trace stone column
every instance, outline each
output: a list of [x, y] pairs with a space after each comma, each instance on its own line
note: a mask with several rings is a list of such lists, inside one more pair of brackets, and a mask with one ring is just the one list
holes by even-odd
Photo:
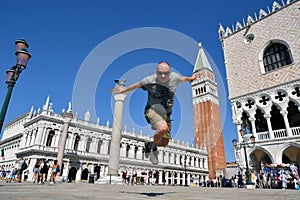
[[239, 122], [237, 125], [236, 123], [237, 129], [238, 141], [239, 143], [243, 141], [242, 137], [239, 132], [241, 128], [241, 124]]
[[179, 154], [174, 154], [174, 164], [179, 165], [180, 165], [180, 163]]
[[45, 146], [49, 131], [48, 127], [47, 129], [46, 127], [43, 132], [43, 134], [41, 144], [43, 146]]
[[177, 172], [177, 185], [180, 185], [180, 180], [181, 180], [180, 176], [180, 172]]
[[27, 140], [28, 136], [28, 132], [25, 132], [22, 137], [20, 144], [20, 147], [19, 148], [21, 149], [26, 147]]
[[54, 140], [54, 144], [51, 146], [55, 147], [59, 147], [60, 139], [61, 134], [59, 130], [55, 129], [53, 131], [55, 132], [53, 140]]
[[128, 158], [134, 158], [134, 156], [135, 146], [132, 144], [130, 144], [130, 148], [128, 154]]
[[173, 151], [170, 156], [170, 164], [175, 164], [174, 160], [175, 154]]
[[251, 117], [249, 119], [251, 123], [252, 129], [252, 133], [255, 138], [257, 138], [257, 134], [255, 124], [255, 119]]
[[121, 151], [120, 152], [120, 156], [125, 158], [126, 156], [126, 150], [127, 144], [123, 143], [122, 144]]
[[81, 179], [82, 171], [81, 163], [80, 166], [77, 170], [76, 175], [76, 176], [75, 180], [78, 181], [82, 180]]
[[[64, 154], [66, 142], [69, 125], [69, 122], [72, 120], [73, 114], [69, 112], [64, 112], [60, 115], [64, 118], [63, 119], [64, 124], [61, 136], [60, 145], [59, 144], [57, 159], [60, 166], [62, 166]], [[59, 176], [61, 173], [60, 171]]]
[[204, 166], [202, 166], [206, 169], [208, 169], [208, 163], [207, 159], [204, 159]]
[[44, 128], [44, 126], [43, 128], [42, 126], [38, 128], [38, 132], [36, 137], [35, 144], [40, 145], [41, 145], [42, 136]]
[[[104, 176], [106, 176], [110, 173], [108, 172], [109, 170], [109, 166], [105, 165], [104, 169], [105, 171], [104, 172]], [[117, 171], [118, 173], [118, 170]]]
[[143, 147], [142, 146], [138, 146], [137, 156], [137, 160], [138, 159], [142, 160], [143, 158]]
[[270, 122], [271, 115], [269, 114], [265, 114], [265, 116], [267, 123], [268, 128], [269, 136], [270, 139], [274, 139], [274, 134], [272, 129], [271, 120]]
[[34, 143], [36, 136], [36, 134], [33, 129], [31, 132], [31, 138], [29, 146], [35, 145], [34, 144]]
[[73, 145], [73, 141], [75, 140], [74, 137], [74, 133], [72, 133], [68, 136], [70, 136], [68, 139], [68, 144], [67, 148], [70, 149], [72, 149]]
[[195, 158], [196, 157], [192, 156], [190, 158], [190, 165], [191, 167], [195, 167]]
[[117, 94], [113, 92], [115, 102], [114, 111], [113, 123], [112, 132], [112, 136], [110, 148], [109, 162], [108, 173], [110, 175], [118, 175], [119, 162], [120, 152], [121, 131], [122, 123], [122, 117], [123, 111], [124, 101], [126, 97], [126, 94]]
[[159, 175], [158, 179], [158, 183], [160, 186], [163, 182], [163, 178], [162, 180], [163, 176], [162, 178], [163, 172], [164, 171], [159, 171], [159, 173], [158, 177]]
[[108, 154], [109, 146], [110, 141], [109, 140], [105, 140], [104, 139], [103, 144], [102, 150], [103, 154]]
[[81, 134], [80, 133], [80, 138], [78, 150], [81, 151], [85, 151], [85, 147], [86, 139], [85, 135]]
[[289, 123], [287, 116], [288, 112], [287, 114], [287, 111], [280, 111], [280, 112], [282, 115], [284, 119], [285, 127], [286, 127], [287, 137], [289, 137], [293, 136], [292, 133]]
[[173, 171], [171, 173], [171, 185], [174, 186], [175, 184], [176, 178], [175, 180], [176, 173], [177, 172]]
[[200, 164], [199, 166], [200, 162], [199, 164], [199, 158], [197, 156], [195, 159], [195, 166], [196, 168], [200, 168]]
[[90, 152], [93, 153], [97, 153], [97, 139], [93, 136], [91, 137], [92, 139]]

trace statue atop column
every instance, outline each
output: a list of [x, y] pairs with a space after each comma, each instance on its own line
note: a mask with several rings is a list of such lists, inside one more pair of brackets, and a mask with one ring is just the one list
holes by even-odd
[[115, 82], [117, 86], [121, 86], [125, 87], [126, 80], [124, 79], [120, 80], [122, 81], [118, 80], [114, 80], [114, 82]]

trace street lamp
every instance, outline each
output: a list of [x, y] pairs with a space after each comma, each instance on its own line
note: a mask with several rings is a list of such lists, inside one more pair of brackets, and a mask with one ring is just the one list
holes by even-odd
[[6, 81], [5, 81], [8, 86], [8, 90], [4, 101], [2, 107], [0, 115], [0, 132], [1, 132], [4, 121], [8, 106], [11, 96], [13, 88], [17, 81], [22, 70], [26, 69], [26, 68], [28, 61], [31, 57], [31, 56], [27, 50], [29, 46], [27, 42], [23, 39], [21, 39], [15, 41], [16, 46], [16, 50], [15, 55], [17, 56], [16, 65], [12, 67], [8, 70], [6, 72]]
[[186, 167], [186, 156], [187, 158], [186, 154], [184, 157], [184, 186], [188, 186], [187, 181]]
[[185, 186], [188, 186], [187, 181], [187, 168], [186, 170], [187, 166], [187, 162], [186, 164], [187, 159], [187, 155], [185, 155], [184, 165], [185, 171]]
[[242, 138], [242, 141], [238, 144], [236, 139], [233, 139], [232, 142], [233, 145], [236, 150], [238, 150], [242, 148], [244, 149], [245, 160], [246, 164], [246, 186], [249, 185], [253, 185], [253, 184], [250, 177], [250, 172], [248, 162], [246, 151], [246, 148], [253, 148], [255, 145], [255, 137], [253, 136], [250, 137], [250, 143], [247, 137], [245, 137], [245, 130], [242, 129], [239, 131]]

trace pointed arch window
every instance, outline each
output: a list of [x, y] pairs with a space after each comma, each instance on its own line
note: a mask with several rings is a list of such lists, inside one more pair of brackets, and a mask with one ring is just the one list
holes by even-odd
[[300, 126], [300, 112], [298, 107], [294, 101], [289, 101], [287, 109], [288, 113], [287, 118], [288, 116], [289, 123], [291, 128], [293, 127], [297, 127]]
[[88, 138], [86, 145], [86, 152], [90, 152], [91, 142], [92, 144], [92, 138]]
[[267, 121], [264, 116], [264, 114], [261, 109], [257, 109], [256, 111], [255, 118], [255, 127], [257, 132], [263, 132], [268, 131]]
[[131, 145], [127, 144], [126, 149], [126, 157], [129, 157], [129, 154], [130, 146]]
[[81, 137], [77, 135], [75, 139], [74, 146], [75, 147], [73, 148], [76, 152], [78, 149], [80, 138]]
[[101, 154], [99, 153], [101, 153], [101, 148], [103, 141], [101, 140], [98, 141], [97, 149], [97, 153]]
[[46, 145], [47, 146], [51, 146], [52, 142], [53, 139], [55, 134], [54, 130], [50, 130], [47, 138]]
[[266, 72], [270, 71], [283, 67], [292, 63], [292, 59], [290, 54], [286, 45], [279, 43], [274, 43], [267, 47], [263, 54], [263, 63], [265, 71]]
[[108, 148], [107, 153], [109, 156], [110, 152], [111, 141], [108, 142]]
[[136, 159], [137, 158], [138, 146], [135, 146], [134, 151], [134, 158]]

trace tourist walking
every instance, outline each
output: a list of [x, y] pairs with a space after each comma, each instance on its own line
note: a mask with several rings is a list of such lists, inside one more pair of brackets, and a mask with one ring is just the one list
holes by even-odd
[[41, 165], [39, 160], [38, 158], [33, 168], [33, 183], [37, 182], [38, 183], [39, 183], [40, 169], [40, 165]]
[[27, 168], [27, 165], [23, 157], [19, 158], [16, 162], [17, 172], [17, 180], [20, 184], [21, 183], [23, 171]]
[[41, 171], [40, 181], [43, 185], [44, 183], [47, 179], [47, 175], [49, 170], [49, 166], [47, 162], [47, 160], [44, 160], [42, 164], [41, 165], [41, 169], [40, 173]]
[[58, 172], [60, 172], [60, 168], [58, 163], [58, 159], [57, 161], [56, 159], [51, 167], [51, 170], [50, 183], [51, 184], [55, 183], [55, 179]]

